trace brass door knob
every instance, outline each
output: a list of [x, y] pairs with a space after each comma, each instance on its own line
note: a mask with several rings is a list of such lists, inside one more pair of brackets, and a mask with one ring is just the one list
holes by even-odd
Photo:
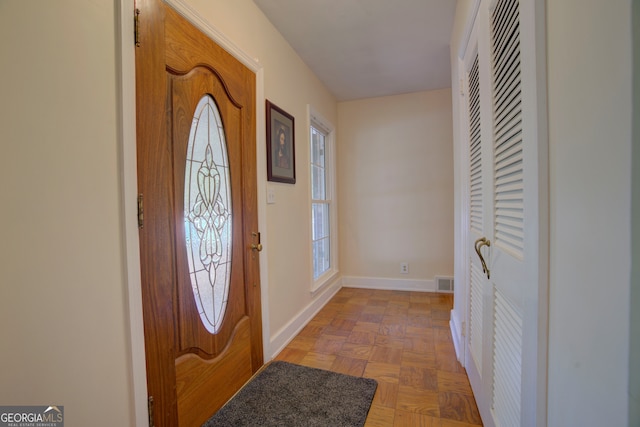
[[490, 272], [488, 268], [480, 250], [483, 246], [487, 246], [490, 247], [491, 245], [490, 241], [484, 237], [480, 237], [482, 238], [477, 239], [474, 244], [476, 253], [480, 259], [483, 268], [483, 272], [486, 273], [488, 279], [490, 279]]
[[256, 245], [255, 243], [250, 246], [253, 251], [257, 251], [258, 252], [262, 251], [263, 247], [263, 246], [261, 243], [261, 236], [259, 232], [252, 232], [252, 236], [255, 237], [257, 237], [258, 242]]

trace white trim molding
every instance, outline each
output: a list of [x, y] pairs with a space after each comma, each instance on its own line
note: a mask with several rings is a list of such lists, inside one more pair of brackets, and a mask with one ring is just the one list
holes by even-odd
[[125, 269], [122, 274], [126, 285], [127, 310], [126, 314], [129, 328], [129, 344], [130, 384], [132, 401], [131, 416], [136, 425], [143, 425], [148, 422], [146, 357], [145, 353], [139, 244], [138, 225], [137, 218], [138, 214], [137, 197], [138, 193], [137, 180], [136, 125], [135, 51], [132, 35], [134, 31], [132, 12], [134, 8], [134, 0], [121, 0], [115, 4], [117, 9], [116, 22], [117, 49], [118, 83], [118, 118], [119, 160], [122, 207], [121, 213], [124, 261]]
[[436, 292], [436, 284], [434, 280], [418, 279], [405, 279], [383, 278], [348, 276], [342, 276], [342, 286], [345, 287], [384, 290], [414, 291], [423, 292]]
[[277, 331], [269, 342], [270, 356], [265, 358], [265, 362], [272, 359], [280, 353], [286, 346], [331, 299], [342, 287], [341, 280], [336, 280], [329, 286], [325, 288], [323, 292], [308, 305], [294, 316], [287, 324]]
[[240, 48], [225, 35], [212, 25], [204, 18], [189, 4], [183, 0], [164, 0], [164, 2], [178, 12], [192, 24], [206, 35], [217, 44], [254, 72], [256, 72], [262, 68], [262, 66], [257, 58], [252, 57]]
[[464, 365], [464, 338], [467, 332], [464, 330], [465, 324], [464, 320], [461, 322], [459, 317], [456, 311], [452, 309], [450, 315], [450, 321], [449, 323], [453, 342], [457, 360]]
[[[313, 221], [313, 203], [326, 202], [329, 206], [330, 268], [317, 278], [314, 277], [315, 271], [315, 262], [313, 246], [313, 236], [312, 225], [309, 229], [309, 237], [311, 242], [310, 253], [310, 262], [314, 267], [311, 273], [311, 292], [314, 296], [339, 276], [339, 248], [338, 239], [339, 233], [337, 216], [338, 208], [337, 186], [336, 139], [336, 129], [334, 125], [317, 111], [312, 105], [307, 104], [307, 131], [309, 136], [312, 126], [325, 135], [325, 140], [325, 174], [326, 192], [324, 200], [313, 200], [313, 178], [309, 182], [309, 218], [311, 225]], [[312, 162], [310, 152], [308, 162]]]

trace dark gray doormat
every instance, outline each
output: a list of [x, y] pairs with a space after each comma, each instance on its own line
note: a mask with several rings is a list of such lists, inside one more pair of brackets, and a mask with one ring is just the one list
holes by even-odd
[[310, 427], [314, 426], [347, 427], [363, 427], [378, 383], [372, 379], [351, 376], [314, 368], [305, 367], [285, 362], [276, 361], [271, 363], [245, 386], [241, 391], [202, 426], [204, 427], [231, 426], [235, 427], [246, 426]]

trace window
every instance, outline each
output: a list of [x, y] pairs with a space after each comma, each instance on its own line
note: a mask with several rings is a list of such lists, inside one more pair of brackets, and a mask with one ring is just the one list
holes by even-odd
[[310, 111], [310, 140], [311, 202], [311, 223], [313, 270], [313, 290], [317, 289], [330, 279], [337, 270], [336, 262], [337, 258], [336, 247], [337, 240], [335, 237], [336, 231], [334, 191], [334, 179], [333, 140], [333, 127], [316, 114]]
[[218, 108], [210, 95], [205, 95], [199, 102], [192, 122], [186, 157], [184, 202], [185, 242], [192, 289], [200, 317], [206, 329], [213, 334], [218, 332], [224, 318], [228, 297], [230, 282], [232, 243], [232, 214], [229, 167], [224, 129]]

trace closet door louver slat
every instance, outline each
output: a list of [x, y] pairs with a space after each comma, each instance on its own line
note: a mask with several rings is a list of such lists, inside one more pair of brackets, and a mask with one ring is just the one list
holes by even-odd
[[493, 85], [493, 97], [494, 183], [494, 236], [496, 244], [519, 259], [523, 258], [524, 244], [523, 160], [520, 54], [519, 1], [499, 0], [493, 12], [491, 34]]
[[494, 369], [493, 388], [493, 412], [497, 426], [520, 426], [521, 399], [522, 321], [522, 316], [518, 311], [499, 291], [494, 290], [494, 339], [493, 362]]
[[[524, 196], [522, 98], [519, 0], [498, 0], [491, 19], [493, 139], [493, 194], [494, 210], [493, 214], [494, 240], [496, 247], [522, 261], [524, 254]], [[494, 290], [493, 319], [493, 354], [492, 411], [497, 426], [516, 426], [521, 424], [522, 350], [522, 315], [497, 286]]]
[[469, 331], [470, 352], [481, 377], [482, 375], [482, 354], [483, 350], [482, 346], [483, 336], [483, 305], [482, 296], [483, 278], [484, 274], [480, 268], [476, 264], [471, 263], [470, 272], [471, 270], [470, 297], [470, 302]]
[[469, 95], [469, 122], [470, 144], [470, 228], [482, 236], [483, 230], [483, 217], [482, 186], [483, 182], [482, 177], [482, 151], [481, 149], [480, 114], [479, 77], [478, 62], [478, 56], [476, 55], [468, 75]]

